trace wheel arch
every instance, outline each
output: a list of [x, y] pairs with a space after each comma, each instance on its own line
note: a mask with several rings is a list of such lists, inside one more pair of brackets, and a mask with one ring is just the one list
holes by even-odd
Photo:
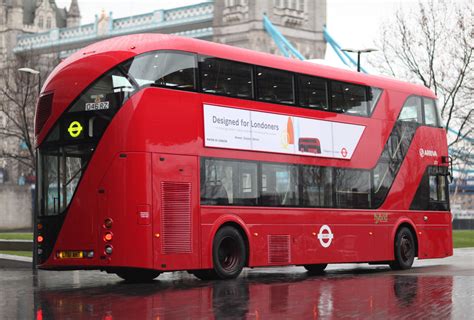
[[416, 226], [415, 225], [410, 219], [406, 218], [401, 218], [403, 219], [398, 220], [394, 227], [392, 231], [391, 239], [393, 248], [395, 245], [396, 236], [400, 229], [404, 227], [406, 227], [412, 232], [415, 242], [415, 257], [418, 257], [419, 251], [418, 235]]
[[246, 257], [245, 266], [248, 267], [250, 259], [250, 231], [241, 218], [237, 216], [232, 214], [228, 214], [219, 218], [219, 219], [215, 221], [211, 230], [209, 242], [209, 249], [211, 260], [211, 265], [213, 265], [212, 258], [213, 243], [216, 234], [218, 230], [226, 226], [231, 226], [235, 228], [243, 237], [246, 248]]

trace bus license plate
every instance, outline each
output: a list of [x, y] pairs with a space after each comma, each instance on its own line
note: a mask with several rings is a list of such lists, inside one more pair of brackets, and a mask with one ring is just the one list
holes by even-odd
[[60, 259], [69, 259], [74, 258], [78, 259], [83, 258], [83, 251], [60, 251], [58, 256], [59, 256]]

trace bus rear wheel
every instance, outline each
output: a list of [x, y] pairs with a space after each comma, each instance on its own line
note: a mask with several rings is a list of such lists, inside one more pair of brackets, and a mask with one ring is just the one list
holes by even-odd
[[116, 274], [118, 276], [127, 282], [134, 283], [138, 283], [149, 282], [153, 280], [160, 275], [161, 272], [155, 270], [143, 269], [125, 269], [123, 270], [117, 271]]
[[235, 228], [231, 226], [225, 226], [217, 231], [213, 243], [213, 248], [212, 252], [214, 268], [211, 274], [218, 279], [232, 279], [238, 277], [246, 263], [246, 256], [247, 256], [245, 243], [241, 233]]
[[304, 265], [304, 268], [309, 272], [307, 273], [314, 274], [322, 274], [327, 266], [327, 264], [312, 264], [310, 265]]
[[405, 270], [411, 268], [416, 254], [416, 248], [414, 236], [410, 229], [406, 227], [402, 227], [397, 233], [395, 238], [394, 249], [395, 260], [390, 263], [391, 270]]

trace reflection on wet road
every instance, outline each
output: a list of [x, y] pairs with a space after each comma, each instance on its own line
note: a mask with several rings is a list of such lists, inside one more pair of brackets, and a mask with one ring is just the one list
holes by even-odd
[[161, 275], [156, 281], [148, 284], [126, 284], [114, 276], [92, 271], [58, 272], [41, 272], [35, 277], [27, 270], [0, 270], [0, 318], [75, 319], [265, 319], [367, 318], [454, 319], [470, 318], [474, 310], [474, 249], [457, 250], [454, 257], [442, 260], [418, 261], [412, 270], [397, 272], [390, 271], [387, 267], [362, 265], [333, 265], [323, 276], [310, 276], [301, 268], [271, 268], [248, 270], [236, 280], [203, 282], [184, 272], [179, 272]]

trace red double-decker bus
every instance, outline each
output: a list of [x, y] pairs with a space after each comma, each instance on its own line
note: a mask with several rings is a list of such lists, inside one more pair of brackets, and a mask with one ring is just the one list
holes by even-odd
[[[449, 211], [447, 180], [449, 174], [447, 142], [436, 107], [434, 93], [421, 86], [207, 42], [166, 35], [148, 34], [120, 37], [96, 43], [70, 56], [55, 69], [44, 84], [37, 108], [35, 130], [38, 153], [38, 253], [39, 267], [43, 269], [98, 269], [114, 273], [127, 280], [149, 280], [166, 271], [187, 270], [202, 279], [237, 277], [244, 267], [301, 265], [311, 272], [322, 272], [328, 263], [360, 262], [385, 263], [396, 269], [410, 268], [415, 258], [438, 258], [452, 255], [451, 215]], [[297, 146], [303, 139], [318, 139], [319, 152], [306, 152]]]

